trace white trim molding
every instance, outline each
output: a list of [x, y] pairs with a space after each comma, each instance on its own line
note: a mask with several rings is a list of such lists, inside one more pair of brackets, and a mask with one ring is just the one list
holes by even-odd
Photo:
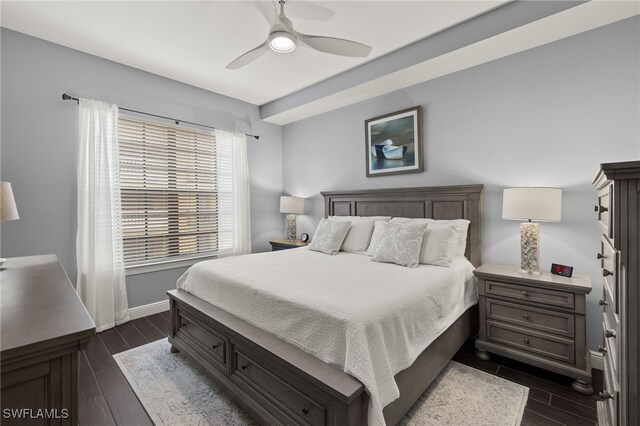
[[151, 315], [170, 310], [169, 299], [149, 304], [131, 308], [130, 307], [129, 312], [130, 320], [133, 320]]
[[603, 370], [604, 366], [604, 358], [602, 354], [602, 353], [595, 351], [591, 350], [589, 351], [590, 355], [591, 367], [598, 370]]

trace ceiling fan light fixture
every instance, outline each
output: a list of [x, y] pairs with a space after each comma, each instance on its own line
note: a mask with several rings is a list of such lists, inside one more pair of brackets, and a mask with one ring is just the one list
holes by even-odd
[[268, 39], [269, 47], [274, 51], [280, 53], [288, 53], [293, 51], [296, 47], [297, 41], [296, 37], [292, 34], [288, 32], [284, 31], [275, 31], [270, 34]]

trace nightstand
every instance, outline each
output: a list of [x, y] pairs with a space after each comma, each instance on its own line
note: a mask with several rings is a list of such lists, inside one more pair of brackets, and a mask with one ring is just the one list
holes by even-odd
[[309, 242], [305, 242], [298, 240], [292, 240], [294, 241], [286, 240], [270, 240], [269, 242], [272, 247], [272, 251], [276, 251], [307, 246]]
[[478, 281], [480, 323], [479, 338], [476, 342], [477, 357], [488, 361], [490, 352], [574, 378], [572, 388], [578, 392], [589, 395], [593, 393], [589, 352], [586, 347], [586, 296], [591, 290], [591, 281], [588, 275], [576, 274], [571, 278], [553, 275], [546, 271], [536, 275], [518, 272], [519, 267], [493, 264], [484, 264], [474, 271]]

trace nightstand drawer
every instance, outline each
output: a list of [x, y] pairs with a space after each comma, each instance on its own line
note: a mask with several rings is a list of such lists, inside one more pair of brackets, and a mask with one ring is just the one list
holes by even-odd
[[486, 312], [487, 318], [492, 320], [509, 323], [559, 335], [572, 338], [575, 334], [575, 315], [558, 312], [497, 300], [486, 298]]
[[493, 342], [514, 347], [522, 350], [549, 358], [558, 360], [572, 364], [575, 362], [575, 344], [573, 340], [566, 339], [547, 335], [527, 329], [503, 323], [491, 321], [487, 321], [487, 340]]
[[510, 284], [488, 280], [486, 280], [486, 284], [485, 291], [486, 295], [500, 296], [523, 301], [532, 302], [561, 307], [573, 309], [575, 305], [573, 293], [559, 291], [519, 285]]

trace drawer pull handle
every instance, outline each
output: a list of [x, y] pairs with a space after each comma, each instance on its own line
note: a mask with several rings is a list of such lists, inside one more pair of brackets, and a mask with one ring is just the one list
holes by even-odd
[[608, 208], [603, 206], [599, 206], [597, 205], [595, 206], [594, 207], [594, 211], [600, 213], [607, 212], [608, 210]]
[[522, 296], [526, 297], [528, 296], [528, 292], [526, 291], [522, 291]]
[[530, 343], [529, 339], [525, 338], [524, 340], [523, 338], [523, 342], [526, 344], [529, 344]]
[[610, 271], [605, 269], [604, 268], [602, 273], [603, 277], [605, 277], [613, 275], [614, 274]]
[[603, 254], [599, 253], [597, 253], [597, 259], [600, 260], [605, 258], [605, 256]]
[[598, 345], [598, 351], [602, 353], [604, 355], [606, 355], [607, 349], [604, 347], [600, 345]]
[[307, 415], [309, 413], [309, 409], [305, 407], [306, 408], [302, 408], [302, 411], [303, 415]]
[[601, 306], [606, 306], [609, 304], [604, 300], [599, 300], [598, 304]]
[[599, 396], [602, 400], [606, 400], [614, 398], [613, 397], [613, 395], [609, 392], [607, 390], [603, 390], [605, 391], [599, 392]]
[[218, 348], [219, 344], [214, 344], [213, 346], [212, 344], [212, 349], [215, 349], [213, 350], [217, 349], [217, 346]]
[[244, 363], [241, 367], [241, 368], [243, 371], [247, 369], [249, 367], [245, 364]]
[[605, 330], [605, 337], [607, 338], [616, 337], [616, 332], [613, 330], [607, 330], [609, 329]]
[[528, 320], [529, 318], [528, 314], [523, 314], [523, 319]]

